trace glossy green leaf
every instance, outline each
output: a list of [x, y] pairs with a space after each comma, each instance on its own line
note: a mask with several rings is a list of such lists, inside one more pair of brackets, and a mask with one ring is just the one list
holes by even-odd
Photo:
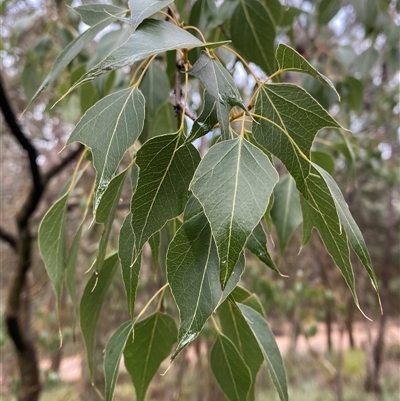
[[322, 0], [318, 5], [318, 21], [319, 25], [324, 25], [328, 24], [331, 19], [338, 13], [341, 7], [341, 1], [339, 0]]
[[91, 380], [93, 381], [95, 358], [94, 352], [95, 346], [95, 339], [96, 329], [101, 310], [105, 296], [114, 276], [114, 274], [118, 265], [118, 255], [114, 254], [105, 260], [99, 271], [94, 271], [94, 272], [86, 285], [80, 304], [80, 324], [83, 337], [86, 345], [88, 366], [89, 368]]
[[249, 369], [251, 374], [252, 381], [247, 401], [253, 401], [254, 399], [255, 387], [257, 374], [264, 359], [257, 342], [249, 326], [238, 307], [233, 303], [229, 301], [225, 301], [218, 309], [218, 314], [221, 325], [222, 332], [233, 342]]
[[211, 351], [210, 362], [213, 373], [219, 385], [229, 401], [241, 401], [246, 400], [250, 391], [252, 383], [251, 373], [243, 358], [231, 340], [221, 333], [218, 333], [216, 340]]
[[294, 179], [288, 174], [282, 177], [281, 177], [279, 182], [274, 189], [274, 198], [275, 196], [274, 204], [271, 211], [271, 217], [276, 228], [278, 236], [281, 255], [283, 253], [293, 233], [302, 221], [302, 215], [299, 194]]
[[254, 62], [269, 75], [275, 72], [276, 68], [276, 64], [274, 56], [275, 26], [268, 10], [263, 3], [258, 0], [240, 0], [239, 4], [232, 16], [231, 25], [231, 33], [233, 43], [236, 49], [250, 61]]
[[75, 11], [79, 13], [84, 23], [92, 27], [101, 22], [113, 16], [120, 17], [128, 11], [121, 8], [111, 4], [103, 4], [88, 4], [74, 8]]
[[93, 156], [93, 163], [97, 173], [94, 201], [94, 211], [96, 211], [103, 195], [116, 171], [123, 156], [126, 151], [135, 141], [139, 136], [143, 127], [145, 115], [144, 97], [136, 87], [132, 87], [117, 92], [105, 97], [95, 104], [81, 119], [76, 126], [67, 142], [67, 144], [77, 141], [82, 143], [90, 149]]
[[229, 294], [237, 284], [244, 269], [244, 258], [242, 254], [224, 291], [222, 292], [219, 277], [219, 259], [208, 221], [202, 212], [186, 220], [176, 233], [169, 246], [167, 257], [167, 275], [171, 291], [180, 312], [180, 324], [178, 340], [178, 345], [173, 355], [174, 359], [181, 350], [197, 337], [208, 319], [218, 306]]
[[102, 61], [95, 66], [82, 77], [70, 90], [107, 72], [118, 69], [159, 53], [176, 49], [202, 47], [206, 45], [190, 33], [172, 23], [158, 20], [145, 20], [129, 38], [126, 42], [110, 54]]
[[236, 286], [231, 295], [234, 300], [236, 303], [240, 303], [246, 305], [250, 307], [256, 311], [262, 316], [265, 316], [265, 312], [263, 307], [259, 299], [256, 295], [257, 294], [252, 293], [248, 290], [238, 285], [239, 286]]
[[310, 152], [313, 141], [318, 131], [325, 127], [341, 127], [314, 98], [301, 88], [292, 84], [267, 84], [262, 87], [258, 94], [255, 105], [255, 111], [253, 127], [253, 136], [258, 143], [281, 160], [295, 180], [299, 190], [304, 187], [305, 180], [310, 173]]
[[136, 324], [134, 328], [135, 334], [133, 342], [128, 340], [125, 347], [124, 356], [125, 365], [135, 387], [137, 401], [144, 401], [147, 389], [150, 382], [156, 373], [161, 363], [169, 354], [173, 344], [176, 342], [177, 334], [176, 326], [174, 321], [170, 316], [157, 312], [146, 319]]
[[267, 238], [261, 223], [259, 223], [252, 232], [247, 240], [246, 244], [246, 248], [254, 254], [264, 263], [279, 274], [280, 274], [279, 270], [275, 263], [271, 257], [267, 248]]
[[39, 249], [45, 265], [46, 270], [56, 295], [57, 305], [60, 299], [66, 265], [66, 215], [69, 192], [67, 193], [54, 203], [44, 217], [40, 225], [38, 237], [39, 239]]
[[132, 336], [133, 327], [131, 320], [123, 324], [114, 332], [106, 346], [104, 356], [104, 360], [105, 390], [105, 401], [112, 401], [114, 398], [114, 392], [119, 373], [121, 357], [125, 348], [127, 342]]
[[119, 258], [121, 263], [122, 275], [128, 303], [128, 310], [132, 319], [134, 316], [134, 309], [137, 289], [142, 260], [141, 255], [140, 255], [133, 264], [135, 237], [131, 224], [132, 215], [129, 213], [125, 219], [121, 228], [119, 238]]
[[38, 97], [40, 93], [48, 87], [58, 76], [89, 42], [93, 40], [96, 35], [117, 19], [111, 15], [107, 15], [104, 20], [101, 21], [84, 32], [66, 46], [57, 58], [50, 72], [45, 79], [30, 101], [31, 103]]
[[252, 308], [243, 304], [237, 304], [247, 322], [257, 341], [260, 349], [268, 366], [272, 380], [279, 395], [281, 401], [288, 401], [288, 394], [286, 376], [285, 370], [280, 352], [275, 340], [274, 336], [268, 325], [262, 316]]
[[222, 142], [215, 145], [211, 148], [202, 160], [196, 172], [190, 185], [190, 189], [202, 205], [206, 216], [211, 226], [212, 233], [217, 245], [220, 262], [220, 275], [221, 283], [224, 288], [237, 262], [247, 240], [265, 212], [274, 186], [278, 179], [277, 173], [267, 156], [260, 150], [242, 137]]
[[129, 0], [128, 4], [131, 11], [131, 15], [130, 20], [131, 25], [134, 30], [147, 18], [150, 17], [158, 11], [166, 7], [174, 1], [172, 0]]
[[191, 144], [183, 145], [183, 138], [178, 134], [169, 134], [150, 139], [138, 151], [136, 163], [140, 170], [137, 188], [132, 198], [131, 208], [132, 216], [132, 227], [136, 237], [135, 242], [135, 254], [134, 261], [149, 238], [163, 227], [167, 221], [181, 214], [189, 196], [188, 187], [200, 159], [199, 153]]
[[335, 171], [335, 161], [332, 155], [326, 151], [318, 150], [316, 150], [311, 152], [311, 161], [321, 167], [331, 175], [333, 175]]
[[283, 71], [292, 71], [305, 73], [310, 75], [317, 79], [321, 83], [328, 86], [335, 92], [339, 99], [340, 97], [333, 84], [327, 77], [322, 74], [317, 70], [302, 56], [295, 50], [285, 44], [279, 44], [279, 45], [276, 51], [276, 59], [279, 65], [279, 69]]

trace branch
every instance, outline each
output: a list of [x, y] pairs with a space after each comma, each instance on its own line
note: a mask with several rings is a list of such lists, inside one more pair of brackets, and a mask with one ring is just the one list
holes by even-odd
[[14, 250], [17, 250], [17, 240], [14, 236], [14, 235], [8, 232], [2, 227], [0, 225], [0, 237], [3, 241], [8, 243]]

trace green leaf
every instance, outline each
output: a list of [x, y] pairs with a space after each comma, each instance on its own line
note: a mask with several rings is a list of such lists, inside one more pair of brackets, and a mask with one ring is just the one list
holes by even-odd
[[292, 26], [294, 20], [297, 16], [301, 14], [302, 10], [298, 8], [290, 6], [289, 7], [285, 7], [282, 11], [281, 20], [280, 18], [279, 25], [283, 27], [287, 27]]
[[281, 19], [282, 15], [282, 6], [279, 0], [262, 0], [262, 2], [265, 6], [269, 12], [271, 18], [275, 23], [275, 25], [279, 25], [278, 24]]
[[137, 289], [142, 260], [141, 255], [140, 255], [133, 264], [134, 255], [135, 257], [134, 250], [135, 236], [131, 224], [132, 216], [130, 212], [125, 219], [121, 228], [119, 238], [119, 258], [121, 263], [122, 275], [128, 303], [128, 310], [132, 319], [134, 316], [134, 309]]
[[318, 5], [318, 22], [319, 26], [328, 24], [331, 19], [338, 13], [341, 7], [341, 1], [339, 0], [322, 0]]
[[316, 150], [311, 152], [311, 160], [316, 164], [321, 167], [331, 175], [333, 175], [335, 171], [335, 161], [330, 153], [326, 151]]
[[266, 315], [265, 314], [264, 309], [259, 299], [256, 295], [257, 294], [252, 293], [246, 289], [238, 285], [232, 292], [232, 297], [236, 303], [240, 303], [246, 305], [250, 307], [256, 311], [262, 316]]
[[220, 260], [220, 278], [223, 289], [224, 288], [237, 262], [247, 240], [265, 212], [274, 186], [278, 179], [277, 173], [267, 156], [260, 150], [242, 137], [219, 143], [212, 147], [201, 161], [190, 185], [190, 189], [202, 205], [211, 227], [212, 233], [216, 243]]
[[286, 375], [281, 355], [273, 334], [264, 319], [260, 314], [250, 307], [242, 304], [237, 304], [247, 322], [255, 337], [262, 352], [269, 369], [271, 376], [273, 382], [279, 395], [281, 401], [288, 401], [288, 395]]
[[161, 241], [161, 236], [160, 232], [156, 232], [151, 238], [150, 236], [149, 242], [148, 240], [151, 249], [152, 255], [152, 261], [153, 267], [155, 270], [158, 266], [159, 262], [159, 257]]
[[274, 190], [275, 201], [271, 211], [271, 217], [276, 228], [279, 240], [280, 250], [282, 255], [293, 233], [302, 221], [302, 217], [299, 194], [296, 188], [295, 182], [291, 176], [287, 174], [281, 178]]
[[120, 16], [126, 13], [126, 10], [111, 4], [86, 4], [88, 5], [79, 6], [73, 9], [79, 13], [84, 23], [92, 27], [105, 20], [113, 16]]
[[259, 223], [252, 232], [248, 239], [246, 243], [246, 248], [254, 254], [264, 263], [273, 270], [280, 274], [279, 270], [275, 263], [272, 259], [267, 248], [267, 238], [261, 223]]
[[115, 173], [124, 154], [128, 148], [132, 145], [139, 136], [143, 127], [145, 115], [144, 98], [137, 87], [132, 87], [117, 92], [105, 97], [95, 104], [81, 119], [76, 126], [67, 142], [67, 144], [77, 141], [82, 143], [90, 149], [93, 156], [93, 163], [96, 170], [96, 181], [94, 201], [94, 211], [96, 212], [100, 201], [112, 178]]
[[107, 15], [104, 19], [84, 32], [66, 46], [57, 58], [50, 72], [45, 79], [30, 101], [29, 104], [33, 102], [38, 97], [40, 93], [48, 87], [67, 66], [79, 53], [96, 35], [117, 19], [113, 16]]
[[158, 11], [166, 7], [174, 1], [172, 0], [129, 0], [128, 4], [131, 11], [131, 15], [130, 22], [133, 30], [135, 30], [146, 18], [150, 17]]
[[167, 257], [167, 276], [171, 291], [180, 312], [180, 324], [178, 340], [178, 344], [172, 358], [176, 357], [180, 351], [197, 337], [208, 319], [218, 306], [229, 294], [237, 284], [244, 269], [244, 258], [242, 254], [226, 287], [224, 293], [221, 289], [219, 277], [219, 260], [217, 250], [213, 239], [208, 221], [202, 212], [186, 220], [176, 233], [169, 246]]
[[281, 160], [295, 180], [299, 191], [305, 186], [305, 181], [310, 171], [310, 152], [313, 141], [318, 131], [325, 127], [341, 127], [338, 123], [327, 113], [317, 101], [303, 89], [293, 84], [268, 84], [263, 86], [259, 92], [256, 100], [253, 127], [253, 136], [258, 143]]
[[249, 326], [238, 307], [233, 302], [225, 301], [218, 309], [218, 314], [221, 325], [222, 331], [233, 343], [236, 347], [250, 371], [252, 380], [250, 390], [247, 401], [253, 401], [257, 374], [264, 359], [257, 342]]
[[144, 401], [147, 389], [149, 384], [156, 373], [161, 363], [169, 355], [172, 345], [176, 342], [177, 332], [175, 322], [170, 316], [157, 312], [146, 319], [136, 324], [134, 328], [135, 332], [134, 341], [127, 341], [124, 353], [124, 357], [125, 365], [135, 387], [137, 401]]
[[197, 0], [194, 4], [190, 14], [189, 25], [195, 26], [204, 34], [206, 33], [208, 28], [211, 28], [218, 25], [215, 20], [218, 18], [218, 9], [215, 4], [215, 0]]
[[211, 367], [214, 375], [221, 389], [230, 401], [242, 401], [246, 400], [250, 391], [252, 380], [250, 370], [235, 346], [230, 339], [221, 333], [218, 333], [216, 340], [211, 351]]
[[70, 90], [107, 72], [118, 69], [159, 53], [175, 49], [188, 48], [203, 47], [207, 45], [188, 32], [170, 22], [155, 20], [145, 20], [129, 38], [126, 42], [110, 54], [102, 61], [95, 66], [82, 77]]
[[232, 16], [231, 25], [231, 32], [233, 44], [238, 51], [249, 60], [255, 63], [269, 75], [275, 72], [276, 66], [274, 56], [275, 26], [268, 9], [258, 0], [240, 0], [239, 4]]
[[46, 270], [55, 292], [58, 305], [60, 299], [66, 265], [66, 214], [69, 192], [68, 192], [58, 200], [53, 205], [48, 211], [40, 224], [38, 237], [39, 239], [39, 249], [45, 265]]
[[121, 357], [128, 340], [132, 335], [133, 326], [131, 320], [121, 325], [111, 337], [105, 348], [104, 361], [105, 389], [105, 401], [112, 401], [114, 397], [114, 392], [119, 373], [120, 363]]
[[105, 260], [103, 265], [100, 270], [94, 272], [86, 285], [80, 304], [80, 324], [83, 337], [86, 345], [88, 365], [92, 382], [93, 381], [95, 358], [94, 352], [95, 344], [95, 337], [97, 324], [105, 296], [114, 276], [114, 274], [118, 265], [118, 255], [114, 254]]
[[166, 101], [159, 109], [153, 118], [145, 118], [145, 124], [144, 129], [139, 139], [142, 144], [147, 140], [154, 137], [163, 135], [167, 132], [174, 132], [177, 128], [177, 119], [174, 113], [173, 109], [173, 105]]
[[134, 261], [149, 238], [163, 227], [167, 221], [172, 219], [182, 213], [189, 196], [188, 187], [200, 159], [199, 153], [192, 144], [182, 145], [184, 139], [178, 134], [170, 134], [150, 139], [138, 151], [136, 163], [140, 170], [137, 188], [132, 198], [131, 210], [132, 214], [132, 227], [136, 237], [135, 242], [135, 254]]
[[276, 51], [276, 59], [279, 65], [279, 69], [283, 71], [292, 71], [305, 73], [314, 77], [321, 83], [330, 87], [336, 94], [340, 101], [340, 97], [333, 84], [327, 77], [322, 74], [317, 70], [302, 56], [298, 52], [292, 48], [284, 44], [279, 44], [279, 45]]

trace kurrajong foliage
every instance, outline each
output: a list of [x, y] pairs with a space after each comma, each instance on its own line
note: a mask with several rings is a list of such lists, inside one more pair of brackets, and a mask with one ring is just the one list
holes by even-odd
[[[210, 357], [211, 367], [224, 394], [231, 401], [254, 401], [254, 387], [261, 364], [265, 361], [281, 401], [288, 400], [287, 383], [282, 359], [257, 297], [238, 285], [246, 265], [245, 250], [252, 252], [271, 269], [280, 272], [268, 252], [266, 230], [275, 224], [282, 252], [295, 228], [303, 221], [303, 246], [307, 243], [314, 228], [318, 230], [327, 250], [342, 274], [359, 308], [350, 256], [350, 246], [358, 257], [377, 291], [377, 283], [363, 238], [334, 179], [323, 167], [327, 165], [323, 155], [312, 153], [313, 140], [321, 129], [345, 130], [310, 94], [297, 85], [282, 82], [285, 71], [308, 74], [337, 94], [333, 83], [320, 73], [297, 52], [285, 44], [275, 45], [276, 27], [289, 17], [278, 1], [247, 0], [225, 1], [219, 8], [210, 0], [198, 0], [189, 16], [184, 2], [144, 0], [130, 0], [128, 9], [102, 4], [85, 5], [75, 9], [89, 28], [63, 50], [35, 97], [47, 87], [98, 33], [114, 22], [119, 27], [117, 45], [73, 83], [68, 93], [106, 74], [130, 65], [133, 73], [130, 84], [102, 97], [86, 111], [71, 134], [67, 144], [78, 141], [85, 145], [97, 173], [92, 198], [94, 221], [104, 226], [91, 276], [80, 302], [80, 324], [87, 348], [88, 364], [92, 374], [96, 361], [94, 353], [96, 327], [103, 300], [116, 270], [121, 268], [131, 320], [116, 329], [106, 348], [104, 357], [105, 399], [112, 400], [122, 354], [135, 388], [137, 400], [144, 400], [148, 386], [163, 360], [171, 354], [171, 361], [198, 336], [209, 319], [215, 324], [215, 341]], [[65, 219], [68, 197], [78, 178], [76, 174], [62, 198], [56, 202], [43, 219], [39, 234], [40, 250], [58, 299], [65, 279], [75, 305], [74, 274], [82, 229], [81, 225], [68, 250]], [[160, 232], [167, 224], [169, 243], [166, 260], [165, 283], [139, 314], [135, 314], [135, 296], [140, 277], [143, 246], [149, 242], [156, 260], [159, 254]], [[131, 207], [121, 228], [118, 252], [106, 255], [110, 232], [124, 182], [130, 174], [132, 185]], [[257, 81], [250, 101], [245, 103], [229, 71], [221, 60], [235, 60], [239, 58]], [[187, 124], [189, 90], [203, 87], [203, 108], [192, 124]], [[168, 286], [180, 314], [179, 328], [171, 316], [160, 311], [161, 300]], [[213, 135], [213, 144], [202, 159], [196, 146], [199, 138]], [[170, 83], [175, 81], [175, 92], [182, 89], [183, 97], [175, 93], [175, 123], [171, 116], [172, 104], [168, 103]], [[245, 60], [253, 62], [267, 74], [265, 80], [255, 76]], [[288, 173], [280, 178], [274, 166], [275, 157], [282, 162]], [[120, 162], [127, 152], [132, 160], [128, 167], [120, 172]], [[203, 30], [203, 35], [186, 26], [179, 14]], [[151, 301], [160, 297], [156, 311], [144, 317]], [[229, 29], [217, 29], [224, 22]], [[109, 88], [109, 79], [101, 81]], [[204, 37], [214, 38], [209, 43]]]

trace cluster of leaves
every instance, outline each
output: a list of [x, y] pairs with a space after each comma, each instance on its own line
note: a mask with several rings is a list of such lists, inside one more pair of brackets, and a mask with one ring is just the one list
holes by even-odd
[[[244, 0], [224, 2], [219, 8], [210, 0], [198, 0], [189, 16], [183, 1], [130, 0], [128, 10], [109, 4], [84, 5], [75, 9], [89, 28], [70, 43], [57, 58], [51, 71], [33, 98], [37, 97], [67, 66], [96, 35], [112, 23], [119, 23], [120, 44], [74, 81], [65, 96], [78, 87], [82, 90], [96, 78], [137, 63], [130, 86], [94, 100], [74, 129], [67, 143], [80, 142], [89, 150], [97, 174], [92, 194], [94, 222], [104, 226], [91, 276], [80, 302], [80, 322], [87, 349], [89, 369], [93, 375], [95, 360], [94, 350], [96, 326], [104, 297], [117, 269], [121, 267], [130, 319], [114, 332], [104, 352], [105, 400], [112, 400], [122, 354], [135, 388], [137, 399], [144, 400], [149, 383], [175, 343], [171, 361], [199, 335], [209, 318], [214, 322], [216, 338], [210, 357], [211, 368], [228, 400], [253, 400], [257, 373], [265, 359], [281, 401], [288, 399], [286, 378], [281, 356], [273, 336], [265, 320], [263, 309], [256, 296], [238, 285], [245, 266], [245, 248], [253, 253], [270, 268], [279, 272], [267, 249], [266, 228], [276, 225], [282, 251], [294, 229], [303, 221], [303, 246], [307, 243], [314, 227], [318, 230], [327, 250], [340, 270], [358, 306], [354, 275], [350, 258], [350, 245], [367, 271], [376, 290], [377, 283], [363, 238], [335, 181], [323, 167], [326, 163], [322, 152], [311, 151], [317, 132], [325, 128], [343, 129], [311, 95], [299, 86], [280, 82], [284, 71], [306, 73], [336, 93], [334, 85], [291, 47], [281, 43], [275, 50], [276, 26], [288, 27], [296, 14], [296, 8], [283, 9], [278, 1]], [[91, 201], [87, 202], [85, 215], [68, 249], [65, 229], [68, 198], [78, 178], [77, 173], [65, 193], [52, 207], [42, 221], [39, 232], [40, 250], [58, 300], [64, 281], [75, 303], [75, 269], [84, 222]], [[166, 282], [138, 315], [134, 313], [144, 245], [149, 242], [156, 260], [160, 245], [160, 232], [167, 224], [170, 232], [166, 263]], [[183, 75], [185, 100], [175, 104], [175, 110], [186, 113], [190, 74], [204, 87], [203, 108], [189, 129], [181, 117], [175, 133], [169, 102], [170, 78], [176, 76], [176, 53], [180, 61], [179, 84]], [[233, 78], [218, 57], [219, 48], [230, 51], [247, 65], [245, 59], [258, 65], [270, 77], [262, 81], [254, 75], [257, 85], [249, 104], [245, 105]], [[132, 186], [131, 208], [122, 225], [117, 253], [107, 256], [107, 245], [123, 185], [129, 174]], [[161, 300], [168, 286], [180, 313], [179, 330], [172, 317], [160, 311]], [[194, 143], [212, 131], [214, 143], [202, 159]], [[178, 18], [178, 13], [203, 32], [198, 38]], [[281, 161], [289, 173], [280, 178], [274, 166], [274, 156]], [[157, 297], [161, 298], [154, 313], [142, 319], [150, 304]], [[119, 171], [120, 162], [128, 151], [132, 161], [126, 169]], [[214, 39], [207, 43], [204, 36]]]

